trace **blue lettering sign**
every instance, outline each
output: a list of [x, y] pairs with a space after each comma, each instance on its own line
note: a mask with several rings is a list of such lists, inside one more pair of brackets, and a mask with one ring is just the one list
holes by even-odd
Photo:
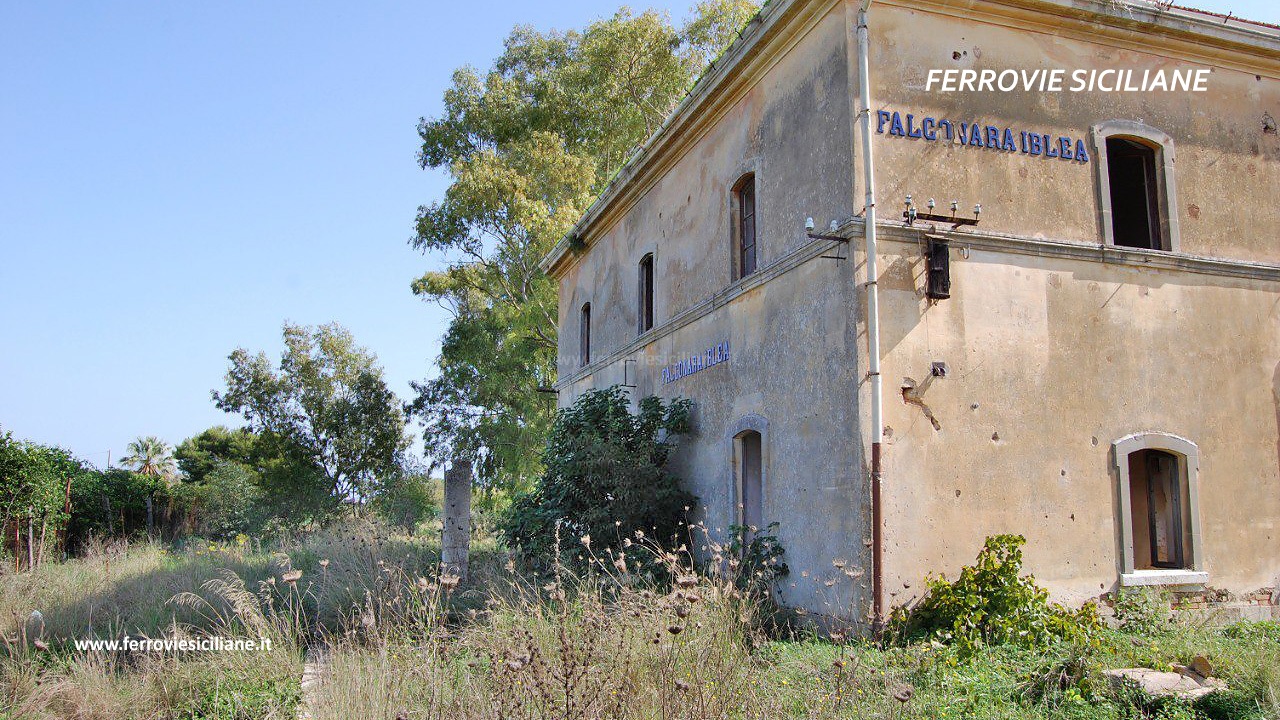
[[730, 346], [728, 341], [723, 341], [704, 350], [678, 359], [660, 370], [660, 383], [666, 385], [706, 369], [730, 361]]
[[963, 146], [992, 149], [998, 151], [1087, 163], [1091, 160], [1083, 139], [963, 121], [955, 122], [948, 119], [929, 116], [918, 119], [914, 113], [905, 113], [905, 123], [900, 111], [877, 110], [877, 133], [890, 135], [933, 142], [957, 143]]

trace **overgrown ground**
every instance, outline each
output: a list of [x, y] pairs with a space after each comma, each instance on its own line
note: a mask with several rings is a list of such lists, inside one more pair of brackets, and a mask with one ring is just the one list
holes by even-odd
[[[768, 631], [760, 607], [722, 579], [694, 577], [675, 556], [660, 558], [676, 579], [666, 589], [643, 585], [626, 574], [644, 554], [635, 547], [622, 566], [612, 557], [586, 577], [563, 574], [533, 582], [515, 572], [492, 542], [477, 547], [477, 574], [468, 587], [435, 577], [436, 544], [361, 525], [317, 533], [274, 553], [248, 542], [167, 548], [152, 544], [98, 548], [88, 557], [0, 579], [0, 718], [294, 718], [304, 651], [328, 660], [310, 710], [318, 718], [789, 718], [1280, 718], [1280, 624], [1266, 623], [1213, 628], [1163, 621], [1157, 603], [1136, 604], [1126, 628], [1101, 630], [1086, 642], [1030, 649], [986, 648], [968, 656], [947, 645], [925, 641], [885, 648], [850, 638], [819, 639], [799, 631]], [[1099, 676], [1103, 668], [1187, 663], [1204, 654], [1233, 689], [1208, 702], [1155, 704], [1109, 689]], [[74, 650], [69, 639], [127, 634], [155, 637], [185, 632], [272, 638], [272, 650], [163, 656]], [[32, 609], [46, 618], [42, 641], [27, 631]]]

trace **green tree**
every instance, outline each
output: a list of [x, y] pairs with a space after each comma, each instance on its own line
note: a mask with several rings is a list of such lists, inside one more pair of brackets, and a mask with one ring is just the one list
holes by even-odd
[[214, 470], [225, 463], [233, 463], [249, 468], [257, 467], [262, 458], [258, 435], [244, 428], [232, 430], [224, 426], [213, 426], [180, 443], [173, 454], [185, 482], [201, 483]]
[[266, 488], [278, 505], [293, 505], [310, 517], [294, 517], [298, 523], [321, 518], [345, 501], [361, 504], [373, 495], [384, 480], [399, 473], [407, 441], [402, 405], [386, 384], [374, 355], [356, 344], [350, 332], [335, 323], [312, 328], [285, 323], [283, 330], [285, 349], [277, 369], [263, 352], [253, 355], [241, 348], [231, 352], [225, 392], [212, 392], [215, 404], [222, 410], [242, 415], [251, 429], [269, 445], [264, 455], [271, 459], [263, 475]]
[[538, 559], [552, 556], [557, 527], [570, 557], [578, 555], [580, 538], [588, 536], [601, 546], [621, 547], [621, 540], [639, 531], [664, 546], [683, 534], [682, 522], [697, 501], [666, 468], [675, 435], [688, 432], [690, 400], [676, 400], [666, 405], [653, 395], [640, 401], [637, 415], [630, 412], [628, 395], [619, 387], [589, 391], [558, 413], [544, 456], [545, 474], [532, 491], [516, 497], [500, 529], [507, 543]]
[[419, 121], [420, 163], [424, 168], [447, 168], [453, 180], [441, 201], [419, 208], [413, 247], [446, 258], [446, 268], [426, 274], [413, 283], [414, 294], [447, 307], [453, 316], [437, 362], [437, 377], [414, 385], [417, 395], [410, 408], [422, 421], [427, 452], [437, 460], [470, 459], [482, 486], [523, 487], [541, 472], [538, 456], [554, 417], [554, 400], [536, 390], [554, 382], [557, 326], [555, 286], [537, 264], [568, 231], [620, 166], [659, 126], [710, 61], [723, 50], [757, 9], [747, 0], [711, 0], [697, 6], [689, 22], [678, 29], [662, 13], [621, 11], [580, 31], [544, 33], [518, 26], [506, 41], [504, 52], [484, 76], [467, 67], [455, 71], [440, 117]]
[[[56, 534], [67, 519], [65, 511], [66, 484], [72, 475], [81, 471], [83, 464], [64, 449], [15, 440], [11, 433], [0, 430], [0, 527], [8, 528], [12, 522], [29, 529], [42, 543], [50, 529]], [[33, 550], [30, 554], [33, 561], [38, 555], [35, 544], [23, 537], [16, 541], [6, 533], [0, 542], [16, 555], [26, 551], [18, 543], [30, 544]]]
[[186, 500], [194, 511], [195, 529], [202, 535], [215, 538], [230, 538], [241, 533], [261, 534], [264, 524], [272, 514], [270, 504], [265, 502], [259, 476], [245, 465], [229, 461], [220, 463], [211, 469], [199, 483], [185, 483], [182, 489], [187, 496]]
[[155, 478], [170, 479], [176, 476], [176, 466], [171, 447], [156, 436], [138, 437], [127, 446], [128, 455], [120, 458], [120, 464], [131, 468], [135, 473]]
[[437, 482], [422, 472], [406, 472], [385, 484], [382, 490], [373, 500], [373, 508], [388, 522], [412, 534], [422, 522], [436, 516], [439, 508]]

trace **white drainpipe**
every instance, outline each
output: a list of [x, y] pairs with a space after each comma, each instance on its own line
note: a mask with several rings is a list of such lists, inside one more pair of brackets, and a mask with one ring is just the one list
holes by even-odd
[[863, 0], [857, 16], [857, 36], [859, 71], [859, 93], [862, 153], [865, 192], [864, 221], [866, 249], [868, 373], [871, 389], [871, 464], [873, 619], [877, 631], [882, 627], [884, 618], [883, 595], [883, 554], [881, 491], [882, 469], [881, 446], [883, 436], [882, 387], [880, 356], [878, 297], [878, 261], [874, 172], [871, 131], [871, 110], [869, 72], [869, 45], [867, 13], [872, 0]]

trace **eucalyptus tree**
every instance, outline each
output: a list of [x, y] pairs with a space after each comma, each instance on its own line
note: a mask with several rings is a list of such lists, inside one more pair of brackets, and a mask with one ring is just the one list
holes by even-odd
[[426, 449], [437, 460], [469, 460], [482, 486], [522, 487], [541, 473], [540, 450], [546, 441], [554, 415], [553, 396], [537, 391], [555, 382], [557, 329], [556, 292], [552, 281], [539, 269], [539, 262], [570, 229], [617, 170], [658, 127], [708, 65], [733, 40], [758, 7], [747, 0], [711, 0], [696, 7], [687, 23], [676, 27], [664, 13], [622, 10], [579, 31], [541, 32], [526, 26], [514, 28], [493, 66], [485, 74], [466, 66], [455, 71], [440, 116], [419, 121], [419, 165], [447, 170], [452, 180], [442, 200], [419, 207], [411, 246], [444, 260], [444, 268], [424, 274], [411, 284], [414, 294], [448, 308], [453, 317], [440, 349], [436, 377], [413, 385], [417, 394], [409, 407], [423, 424]]

